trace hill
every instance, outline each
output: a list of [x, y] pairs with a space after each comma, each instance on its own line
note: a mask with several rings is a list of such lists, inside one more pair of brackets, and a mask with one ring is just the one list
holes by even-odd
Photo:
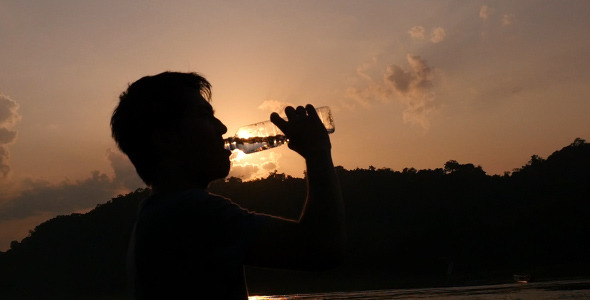
[[[343, 191], [347, 214], [347, 257], [344, 265], [335, 270], [321, 273], [307, 273], [247, 268], [247, 276], [251, 294], [266, 294], [392, 288], [510, 281], [514, 273], [530, 274], [533, 280], [590, 275], [590, 246], [587, 241], [590, 234], [590, 144], [577, 138], [573, 143], [551, 154], [546, 160], [534, 154], [526, 165], [502, 176], [488, 176], [481, 167], [450, 160], [440, 169], [428, 170], [405, 169], [401, 171], [374, 168], [347, 170], [341, 167], [337, 168]], [[0, 255], [0, 298], [112, 298], [125, 296], [125, 259], [127, 243], [133, 225], [138, 203], [150, 194], [150, 189], [141, 189], [124, 196], [119, 196], [87, 213], [56, 217], [36, 227], [27, 238], [11, 244], [11, 249]], [[250, 210], [294, 218], [299, 214], [306, 192], [304, 179], [274, 173], [263, 179], [246, 182], [233, 178], [212, 183], [210, 187], [211, 192], [224, 195]]]

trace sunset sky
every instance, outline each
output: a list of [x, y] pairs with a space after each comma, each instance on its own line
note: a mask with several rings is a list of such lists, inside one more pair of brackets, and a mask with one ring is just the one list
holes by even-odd
[[[218, 118], [228, 126], [228, 136], [244, 125], [267, 119], [271, 111], [289, 105], [331, 106], [337, 130], [332, 135], [334, 163], [348, 168], [435, 169], [451, 159], [480, 166], [489, 174], [501, 174], [524, 165], [534, 153], [544, 158], [578, 138], [590, 139], [590, 1], [574, 1], [228, 1], [0, 1], [0, 250], [6, 250], [11, 240], [19, 240], [41, 222], [59, 214], [86, 211], [116, 195], [142, 186], [127, 160], [117, 150], [110, 136], [109, 118], [121, 92], [134, 80], [168, 70], [200, 72], [213, 84], [213, 103]], [[275, 170], [299, 177], [303, 176], [304, 161], [285, 147], [245, 156], [235, 154], [231, 174], [247, 180], [264, 176]]]

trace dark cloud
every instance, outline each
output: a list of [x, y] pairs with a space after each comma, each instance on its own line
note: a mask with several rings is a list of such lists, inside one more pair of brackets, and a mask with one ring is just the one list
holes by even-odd
[[392, 65], [387, 68], [387, 72], [385, 74], [385, 80], [390, 83], [397, 92], [403, 95], [407, 94], [410, 89], [410, 84], [413, 80], [413, 76], [410, 72], [405, 70], [401, 67], [397, 65]]
[[137, 174], [135, 168], [128, 158], [121, 152], [109, 149], [107, 151], [107, 157], [110, 163], [115, 175], [113, 181], [114, 185], [122, 189], [130, 190], [134, 190], [137, 188], [145, 186], [145, 185]]
[[8, 163], [9, 155], [6, 145], [13, 143], [16, 139], [16, 131], [8, 130], [20, 119], [20, 115], [17, 112], [18, 108], [18, 104], [7, 96], [0, 94], [0, 179], [6, 178], [6, 177], [10, 171], [10, 167]]
[[4, 127], [5, 126], [10, 126], [14, 124], [20, 117], [17, 112], [18, 107], [19, 107], [17, 103], [13, 100], [6, 96], [0, 93], [0, 126]]
[[116, 175], [112, 178], [98, 171], [93, 171], [87, 179], [73, 181], [65, 180], [58, 184], [51, 184], [42, 180], [27, 179], [19, 183], [22, 187], [16, 196], [9, 199], [3, 199], [0, 194], [0, 203], [4, 203], [0, 207], [0, 222], [11, 220], [21, 219], [38, 215], [52, 215], [67, 214], [77, 211], [90, 209], [109, 200], [115, 195], [146, 186], [140, 180], [131, 164], [122, 153], [109, 150], [107, 156]]
[[0, 128], [0, 145], [2, 144], [6, 144], [14, 142], [16, 138], [16, 131], [12, 131], [5, 128]]
[[411, 96], [415, 94], [421, 94], [432, 87], [432, 70], [421, 57], [412, 55], [407, 55], [407, 60], [410, 66], [408, 71], [397, 65], [391, 65], [387, 70], [384, 76], [386, 82], [390, 83], [397, 92], [405, 96]]
[[424, 59], [419, 56], [408, 54], [406, 57], [409, 67], [403, 67], [399, 65], [391, 65], [387, 67], [382, 77], [382, 81], [376, 81], [371, 78], [367, 79], [368, 73], [363, 73], [363, 78], [369, 80], [364, 88], [351, 87], [347, 91], [347, 96], [363, 106], [369, 106], [373, 100], [379, 100], [383, 102], [389, 102], [394, 99], [402, 103], [405, 108], [403, 114], [404, 121], [410, 123], [418, 125], [428, 130], [430, 124], [429, 119], [431, 113], [436, 109], [435, 96], [433, 90], [434, 84], [433, 80], [434, 72]]
[[[41, 215], [52, 215], [65, 214], [92, 208], [100, 203], [104, 203], [117, 194], [127, 192], [145, 186], [136, 174], [134, 168], [127, 158], [122, 153], [108, 150], [107, 157], [115, 175], [111, 178], [105, 174], [95, 171], [86, 179], [73, 181], [65, 180], [58, 184], [51, 184], [42, 180], [27, 179], [17, 184], [22, 187], [10, 195], [6, 193], [0, 194], [0, 221], [15, 220]], [[18, 104], [8, 97], [0, 94], [0, 179], [6, 177], [10, 170], [8, 162], [9, 155], [6, 145], [15, 142], [17, 132], [8, 129], [19, 120], [20, 116], [17, 112]], [[8, 183], [4, 183], [4, 187], [8, 187]]]
[[18, 196], [4, 203], [0, 210], [0, 222], [15, 219], [20, 219], [44, 213], [51, 213], [57, 215], [71, 213], [75, 211], [91, 208], [110, 199], [113, 196], [114, 190], [111, 179], [105, 174], [94, 171], [88, 179], [71, 182], [67, 180], [57, 185], [52, 185], [42, 181], [29, 180], [25, 183], [26, 189], [20, 192]]
[[405, 104], [406, 108], [403, 114], [404, 121], [411, 123], [418, 124], [425, 129], [429, 129], [429, 115], [435, 108], [434, 101], [435, 97], [432, 91], [433, 83], [433, 74], [432, 70], [427, 64], [425, 60], [418, 56], [407, 54], [407, 60], [410, 67], [408, 70], [394, 64], [388, 68], [384, 76], [385, 82], [391, 85], [394, 90], [401, 96], [400, 100]]
[[7, 176], [10, 171], [10, 166], [5, 162], [7, 161], [9, 157], [8, 152], [4, 147], [0, 147], [0, 178], [3, 178]]

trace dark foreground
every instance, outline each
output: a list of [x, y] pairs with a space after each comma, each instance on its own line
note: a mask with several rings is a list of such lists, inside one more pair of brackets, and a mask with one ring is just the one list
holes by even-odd
[[471, 299], [512, 299], [529, 300], [544, 299], [548, 300], [557, 299], [590, 299], [590, 279], [576, 280], [553, 281], [524, 284], [520, 283], [478, 286], [458, 287], [415, 289], [381, 290], [337, 293], [309, 294], [305, 294], [274, 296], [251, 296], [249, 300], [284, 300], [299, 299], [303, 300], [370, 299], [378, 300], [391, 299], [443, 299], [448, 300]]

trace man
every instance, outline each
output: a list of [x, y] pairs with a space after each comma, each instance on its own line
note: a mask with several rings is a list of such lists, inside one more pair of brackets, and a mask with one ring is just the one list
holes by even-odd
[[230, 151], [224, 149], [223, 135], [228, 129], [215, 116], [209, 101], [211, 97], [211, 86], [206, 79], [195, 73], [166, 72], [153, 76], [146, 76], [130, 85], [121, 95], [119, 104], [112, 115], [111, 124], [113, 137], [122, 151], [127, 154], [143, 181], [152, 188], [152, 195], [142, 203], [130, 245], [130, 266], [134, 281], [134, 296], [139, 299], [248, 299], [243, 270], [245, 264], [267, 267], [312, 270], [321, 270], [336, 266], [342, 258], [343, 230], [343, 212], [341, 194], [332, 161], [329, 136], [312, 106], [285, 109], [287, 121], [274, 112], [270, 119], [289, 137], [289, 147], [304, 157], [306, 162], [308, 183], [308, 194], [304, 210], [298, 220], [288, 220], [276, 217], [248, 212], [227, 199], [207, 193], [207, 186], [213, 180], [226, 177], [230, 168]]

